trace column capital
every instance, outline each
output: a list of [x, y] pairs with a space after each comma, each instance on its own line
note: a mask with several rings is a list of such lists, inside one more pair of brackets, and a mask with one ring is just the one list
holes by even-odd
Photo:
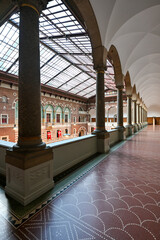
[[132, 95], [127, 95], [127, 98], [132, 98]]
[[103, 73], [104, 74], [106, 69], [105, 69], [101, 67], [102, 68], [99, 68], [95, 69], [98, 75], [98, 73]]
[[48, 1], [49, 0], [16, 0], [18, 5], [20, 8], [25, 7], [29, 7], [36, 11], [38, 14], [39, 16], [41, 12], [41, 11], [46, 8]]
[[132, 99], [132, 102], [136, 103], [137, 101], [138, 100]]
[[107, 55], [107, 51], [105, 47], [101, 45], [102, 46], [99, 46], [95, 48], [92, 49], [92, 53], [93, 59], [94, 69], [97, 71], [105, 71], [107, 69], [106, 64]]
[[117, 89], [121, 90], [125, 87], [122, 85], [117, 85], [116, 87]]

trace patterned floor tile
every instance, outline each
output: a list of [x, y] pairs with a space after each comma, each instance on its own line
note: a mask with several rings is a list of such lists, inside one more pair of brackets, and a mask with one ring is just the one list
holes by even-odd
[[160, 157], [160, 127], [156, 127], [156, 132], [149, 126], [140, 132], [115, 151], [110, 154], [101, 162], [82, 176], [56, 198], [45, 206], [30, 219], [14, 231], [14, 235], [17, 239], [46, 240], [89, 240], [93, 239], [98, 240], [160, 240]]

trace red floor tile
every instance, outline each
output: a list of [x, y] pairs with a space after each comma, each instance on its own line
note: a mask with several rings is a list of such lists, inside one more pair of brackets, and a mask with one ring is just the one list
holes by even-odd
[[20, 239], [65, 240], [83, 240], [98, 239], [127, 240], [160, 240], [160, 149], [160, 126], [154, 131], [149, 127], [140, 132], [118, 149], [110, 154], [109, 156], [71, 187], [19, 228], [16, 232]]

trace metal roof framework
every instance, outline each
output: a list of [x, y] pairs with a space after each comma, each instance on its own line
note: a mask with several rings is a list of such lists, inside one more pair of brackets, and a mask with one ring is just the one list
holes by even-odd
[[[89, 98], [96, 95], [96, 73], [93, 68], [92, 50], [90, 40], [86, 31], [63, 2], [62, 0], [53, 0], [48, 3], [47, 10], [46, 8], [42, 13], [39, 20], [40, 24], [39, 28], [40, 36], [40, 60], [41, 82], [44, 85], [53, 87], [64, 91], [67, 93], [75, 94], [82, 97]], [[19, 66], [18, 62], [19, 58], [19, 13], [15, 13], [8, 21], [0, 27], [0, 70], [14, 75], [18, 75], [18, 70]], [[107, 70], [105, 73], [105, 90], [110, 89], [115, 90], [114, 72], [113, 67], [107, 59], [106, 66], [107, 64]]]

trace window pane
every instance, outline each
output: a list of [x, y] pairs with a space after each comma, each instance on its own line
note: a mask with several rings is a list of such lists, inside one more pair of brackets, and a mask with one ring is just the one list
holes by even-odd
[[56, 122], [59, 123], [60, 123], [60, 114], [56, 114]]

